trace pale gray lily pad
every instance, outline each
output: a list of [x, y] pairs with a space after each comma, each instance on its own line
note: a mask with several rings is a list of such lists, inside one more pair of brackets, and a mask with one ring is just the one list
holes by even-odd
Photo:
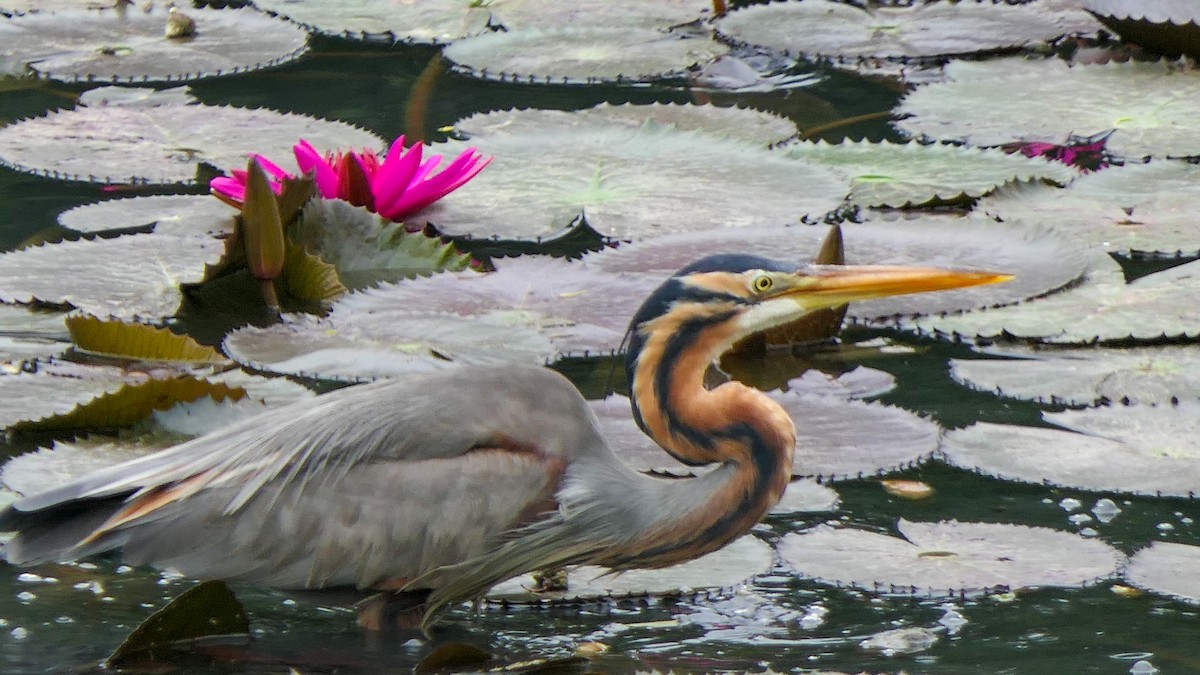
[[771, 546], [748, 534], [719, 550], [691, 561], [663, 569], [635, 569], [613, 574], [604, 568], [589, 566], [568, 568], [568, 587], [566, 591], [535, 593], [528, 590], [534, 585], [530, 577], [519, 577], [497, 584], [486, 594], [487, 601], [501, 603], [540, 603], [560, 601], [572, 602], [650, 596], [690, 596], [710, 590], [735, 587], [758, 575], [770, 572], [773, 562]]
[[493, 2], [473, 2], [469, 0], [422, 0], [418, 2], [397, 2], [393, 0], [255, 0], [255, 6], [264, 11], [281, 16], [320, 33], [354, 39], [383, 39], [407, 42], [436, 44], [445, 43], [487, 31]]
[[[1079, 279], [1087, 267], [1087, 254], [1073, 243], [1042, 230], [973, 222], [949, 216], [925, 216], [888, 222], [881, 219], [842, 225], [846, 264], [882, 264], [936, 266], [965, 269], [982, 269], [1015, 274], [1015, 279], [1005, 283], [953, 291], [886, 298], [850, 304], [848, 317], [861, 321], [889, 321], [894, 317], [955, 312], [1013, 303], [1063, 287]], [[827, 227], [802, 227], [752, 228], [691, 233], [641, 242], [588, 256], [588, 260], [608, 272], [650, 275], [659, 281], [695, 259], [711, 253], [748, 253], [801, 264], [810, 262], [827, 231]]]
[[398, 305], [377, 300], [373, 289], [347, 295], [336, 303], [328, 317], [316, 318], [309, 315], [287, 315], [283, 322], [264, 328], [246, 327], [234, 331], [224, 340], [223, 349], [232, 359], [257, 370], [322, 379], [362, 381], [428, 371], [457, 364], [488, 367], [514, 363], [543, 364], [553, 355], [555, 349], [524, 312], [498, 310], [470, 318], [417, 309], [423, 305]]
[[0, 297], [4, 302], [67, 304], [95, 316], [156, 322], [175, 314], [182, 300], [181, 286], [202, 282], [210, 266], [218, 262], [224, 254], [226, 243], [214, 237], [162, 232], [131, 235], [107, 239], [68, 241], [29, 248], [0, 255]]
[[952, 3], [911, 3], [907, 6], [875, 7], [869, 10], [845, 3], [822, 0], [805, 0], [748, 6], [730, 13], [716, 22], [721, 33], [735, 40], [798, 55], [850, 58], [899, 58], [960, 55], [1019, 47], [1048, 41], [1065, 34], [1085, 31], [1093, 34], [1102, 26], [1081, 10], [1053, 11], [1044, 8], [1045, 3], [1015, 4], [973, 2]]
[[459, 253], [453, 245], [443, 243], [439, 237], [431, 237], [418, 232], [408, 232], [403, 224], [394, 223], [371, 212], [341, 200], [313, 199], [305, 206], [295, 227], [289, 233], [292, 240], [336, 268], [339, 280], [349, 289], [361, 289], [389, 282], [430, 275], [443, 270], [461, 271], [469, 265], [470, 257]]
[[587, 129], [600, 122], [629, 128], [639, 128], [648, 122], [685, 130], [696, 130], [715, 135], [741, 139], [751, 143], [767, 146], [784, 141], [797, 133], [795, 122], [779, 116], [752, 109], [733, 106], [721, 107], [710, 104], [617, 104], [604, 103], [591, 108], [575, 111], [536, 109], [517, 109], [479, 113], [454, 123], [455, 131], [473, 142], [480, 137], [504, 134], [537, 135], [553, 128], [568, 131], [581, 127]]
[[460, 71], [479, 78], [521, 83], [572, 84], [607, 82], [638, 83], [684, 76], [689, 68], [728, 53], [729, 47], [706, 37], [692, 37], [664, 32], [651, 28], [571, 25], [488, 33], [453, 42], [445, 48], [443, 54]]
[[978, 198], [1011, 181], [1049, 180], [1061, 184], [1069, 183], [1077, 173], [1069, 166], [1040, 157], [1029, 158], [1017, 153], [1010, 154], [998, 149], [968, 148], [954, 145], [857, 141], [848, 140], [838, 144], [806, 142], [789, 145], [784, 151], [790, 156], [833, 167], [847, 174], [851, 182], [849, 201], [860, 206], [887, 206], [900, 207]]
[[1149, 546], [1138, 551], [1131, 556], [1124, 572], [1125, 579], [1134, 586], [1155, 593], [1169, 596], [1193, 604], [1200, 604], [1200, 560], [1200, 546], [1172, 542], [1152, 541]]
[[[797, 440], [792, 471], [794, 476], [832, 480], [855, 479], [910, 467], [932, 456], [937, 448], [940, 430], [936, 423], [900, 408], [827, 396], [789, 392], [768, 392], [769, 396], [784, 408], [796, 424]], [[602, 433], [616, 454], [636, 469], [676, 476], [690, 476], [707, 470], [676, 461], [641, 432], [633, 421], [628, 399], [617, 394], [603, 400], [589, 402], [599, 420]]]
[[856, 366], [851, 370], [835, 376], [816, 369], [810, 369], [788, 382], [786, 388], [789, 392], [830, 396], [850, 399], [869, 398], [880, 396], [893, 390], [896, 385], [895, 377], [888, 372], [864, 366]]
[[168, 38], [165, 34], [170, 15], [165, 2], [146, 9], [138, 8], [107, 9], [99, 11], [82, 9], [31, 13], [0, 22], [0, 59], [24, 63], [37, 75], [63, 81], [101, 81], [124, 82], [176, 81], [249, 72], [295, 60], [307, 49], [307, 32], [296, 26], [250, 9], [204, 9], [189, 7], [177, 11], [194, 21], [194, 34], [185, 38]]
[[48, 490], [94, 472], [109, 468], [123, 462], [140, 458], [169, 446], [178, 441], [175, 437], [162, 436], [144, 436], [134, 439], [115, 439], [104, 437], [89, 437], [69, 442], [56, 441], [50, 446], [17, 456], [0, 466], [0, 486], [20, 495], [27, 496]]
[[245, 390], [246, 395], [237, 401], [227, 398], [219, 401], [207, 396], [188, 402], [180, 402], [165, 411], [153, 411], [151, 428], [155, 433], [162, 432], [187, 437], [196, 437], [232, 424], [270, 409], [285, 406], [316, 395], [312, 390], [282, 377], [264, 377], [250, 374], [241, 370], [235, 369], [207, 377], [206, 379]]
[[[1057, 143], [1073, 134], [1085, 137], [1112, 130], [1107, 145], [1108, 152], [1120, 157], [1200, 155], [1200, 125], [1195, 124], [1195, 102], [1200, 99], [1200, 72], [1182, 64], [1135, 62], [1072, 66], [1057, 59], [1035, 60], [1008, 58], [983, 61], [953, 61], [944, 68], [950, 81], [921, 86], [906, 96], [894, 112], [903, 119], [894, 124], [905, 134], [989, 146], [1018, 141], [1040, 141]], [[1041, 101], [1042, 105], [1030, 106], [1028, 101]]]
[[1140, 278], [1127, 284], [1119, 267], [1110, 261], [1107, 267], [1089, 271], [1087, 280], [1081, 285], [1018, 305], [974, 312], [962, 315], [921, 317], [905, 323], [907, 327], [923, 332], [971, 338], [1033, 340], [1054, 344], [1153, 342], [1163, 339], [1190, 339], [1200, 336], [1200, 308], [1194, 300], [1200, 292], [1200, 261], [1184, 264]]
[[639, 0], [573, 0], [569, 2], [546, 2], [542, 0], [493, 0], [486, 5], [492, 12], [492, 23], [510, 31], [528, 28], [553, 28], [569, 25], [594, 25], [610, 27], [668, 28], [676, 25], [695, 22], [712, 12], [712, 0], [657, 0], [650, 2]]
[[1078, 177], [1067, 189], [1057, 189], [1046, 185], [1022, 184], [1006, 186], [980, 201], [976, 210], [1006, 221], [1052, 224], [1055, 231], [1077, 242], [1109, 252], [1131, 252], [1154, 255], [1195, 255], [1200, 253], [1200, 236], [1194, 214], [1200, 211], [1200, 166], [1180, 161], [1157, 160], [1144, 164], [1138, 163], [1112, 167]]
[[194, 183], [198, 166], [203, 162], [224, 170], [245, 168], [249, 152], [277, 159], [292, 156], [292, 149], [299, 139], [306, 139], [319, 150], [362, 148], [382, 149], [383, 141], [378, 136], [348, 124], [269, 110], [200, 105], [165, 105], [147, 108], [131, 107], [86, 107], [52, 112], [42, 117], [23, 120], [0, 129], [0, 163], [13, 169], [62, 179], [112, 183]]
[[166, 105], [186, 105], [200, 102], [187, 85], [164, 89], [156, 89], [152, 87], [136, 87], [111, 85], [93, 88], [81, 94], [78, 100], [78, 105], [92, 107], [156, 107]]
[[[0, 364], [19, 364], [20, 362], [41, 359], [59, 354], [71, 347], [71, 341], [64, 320], [66, 315], [62, 312], [40, 311], [21, 306], [11, 305], [0, 305]], [[3, 365], [3, 370], [11, 370], [17, 367], [12, 365]]]
[[769, 512], [776, 515], [786, 514], [830, 512], [837, 511], [841, 504], [840, 496], [835, 490], [814, 480], [800, 479], [789, 483], [780, 501]]
[[776, 548], [786, 564], [799, 574], [819, 582], [886, 594], [906, 594], [935, 597], [971, 595], [1040, 587], [1080, 587], [1114, 576], [1124, 559], [1120, 553], [1102, 541], [1052, 529], [999, 523], [939, 522], [914, 522], [901, 519], [897, 525], [900, 537], [862, 530], [821, 525], [803, 532], [786, 535]]
[[1100, 21], [1124, 40], [1154, 53], [1165, 54], [1175, 57], [1185, 53], [1193, 58], [1200, 57], [1200, 7], [1190, 0], [1159, 0], [1151, 3], [1128, 0], [1084, 0], [1082, 7], [1095, 15]]
[[496, 159], [470, 185], [447, 196], [422, 213], [442, 231], [452, 234], [534, 240], [559, 236], [583, 213], [589, 225], [602, 235], [622, 239], [641, 239], [677, 232], [794, 223], [807, 216], [819, 218], [840, 204], [849, 186], [828, 168], [786, 158], [756, 144], [653, 124], [634, 129], [598, 123], [591, 128], [490, 136], [435, 145], [429, 151], [452, 156], [472, 145]]
[[998, 478], [1100, 491], [1110, 491], [1159, 496], [1193, 497], [1200, 492], [1200, 475], [1194, 470], [1200, 456], [1195, 440], [1200, 434], [1200, 402], [1182, 400], [1177, 406], [1130, 405], [1042, 414], [1046, 420], [1069, 430], [982, 423], [945, 433], [940, 453], [948, 463]]
[[110, 200], [77, 206], [59, 214], [58, 223], [63, 227], [80, 232], [101, 232], [153, 227], [155, 232], [178, 234], [192, 233], [197, 235], [226, 236], [233, 234], [235, 209], [215, 198], [205, 195], [155, 195]]
[[1194, 375], [1200, 368], [1200, 350], [1191, 345], [1130, 348], [1098, 348], [1034, 350], [1011, 346], [988, 355], [1004, 359], [951, 359], [950, 376], [967, 387], [1009, 397], [1059, 405], [1090, 406], [1106, 401], [1118, 401], [1130, 403], [1165, 404], [1184, 399], [1200, 399], [1200, 381]]

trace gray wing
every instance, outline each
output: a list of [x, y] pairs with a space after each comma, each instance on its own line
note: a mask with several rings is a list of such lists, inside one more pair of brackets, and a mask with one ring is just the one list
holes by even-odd
[[19, 532], [4, 551], [10, 561], [22, 563], [72, 558], [122, 546], [129, 561], [176, 567], [194, 576], [250, 579], [277, 586], [372, 585], [385, 578], [414, 576], [476, 554], [491, 540], [545, 507], [570, 460], [599, 445], [593, 418], [575, 388], [561, 376], [542, 368], [508, 368], [491, 373], [459, 369], [345, 389], [262, 415], [148, 457], [123, 464], [39, 494], [22, 497], [0, 514], [0, 529]]

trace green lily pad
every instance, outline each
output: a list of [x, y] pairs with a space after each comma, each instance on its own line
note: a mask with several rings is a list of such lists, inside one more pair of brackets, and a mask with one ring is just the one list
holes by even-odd
[[[0, 23], [0, 59], [23, 63], [38, 76], [67, 81], [102, 81], [123, 82], [176, 81], [247, 72], [292, 61], [307, 50], [307, 33], [303, 29], [250, 9], [204, 9], [187, 7], [171, 16], [165, 3], [141, 8], [93, 10], [79, 9], [25, 14]], [[193, 34], [185, 38], [169, 38], [164, 34], [169, 21], [179, 21], [182, 14], [194, 23]]]
[[1200, 604], [1200, 575], [1196, 574], [1200, 566], [1200, 546], [1154, 540], [1149, 546], [1138, 551], [1131, 556], [1124, 572], [1125, 579], [1134, 586], [1193, 604]]
[[575, 111], [536, 109], [516, 109], [479, 113], [456, 122], [454, 126], [458, 134], [473, 142], [481, 137], [506, 134], [527, 135], [543, 133], [550, 129], [569, 131], [581, 126], [588, 129], [595, 123], [603, 123], [637, 129], [649, 122], [686, 131], [695, 130], [767, 146], [784, 141], [798, 133], [795, 123], [788, 119], [754, 109], [732, 106], [724, 107], [708, 104], [666, 104], [658, 103], [642, 105], [629, 104], [617, 105], [604, 103], [591, 108]]
[[1200, 402], [1182, 401], [1177, 405], [1129, 405], [1042, 414], [1046, 421], [1069, 429], [1065, 430], [986, 423], [946, 432], [940, 452], [949, 463], [1003, 479], [1066, 486], [1081, 489], [1163, 496], [1193, 497], [1200, 492], [1200, 479], [1194, 469], [1200, 455], [1194, 440], [1200, 432]]
[[439, 238], [406, 231], [404, 225], [390, 222], [373, 213], [340, 200], [314, 199], [306, 205], [294, 229], [289, 233], [292, 241], [335, 267], [339, 280], [349, 289], [359, 289], [443, 271], [462, 271], [472, 262], [470, 256], [459, 253], [453, 244], [444, 244]]
[[963, 337], [968, 339], [1031, 340], [1054, 344], [1153, 342], [1165, 339], [1190, 339], [1200, 335], [1200, 309], [1193, 300], [1200, 291], [1200, 262], [1188, 263], [1126, 283], [1120, 268], [1110, 260], [1103, 267], [1089, 272], [1086, 281], [1078, 286], [1041, 298], [1017, 305], [953, 316], [931, 316], [914, 319], [904, 325], [922, 332]]
[[[1018, 141], [1060, 142], [1072, 134], [1085, 137], [1111, 130], [1107, 150], [1119, 157], [1200, 155], [1200, 127], [1194, 123], [1195, 102], [1200, 96], [1200, 71], [1176, 64], [1135, 62], [1072, 66], [1057, 59], [1033, 60], [1010, 58], [985, 61], [953, 61], [944, 68], [949, 81], [921, 86], [906, 96], [894, 112], [903, 119], [894, 124], [905, 134], [989, 146]], [[1037, 106], [1027, 105], [1030, 100], [1042, 102]]]
[[784, 151], [790, 156], [834, 167], [848, 175], [851, 182], [849, 201], [860, 206], [888, 206], [899, 207], [961, 201], [980, 197], [1011, 181], [1049, 180], [1062, 184], [1070, 182], [1076, 174], [1069, 166], [1042, 158], [1028, 158], [1018, 153], [1009, 154], [997, 149], [981, 149], [939, 144], [874, 142], [864, 141], [844, 141], [839, 144], [805, 142], [789, 145]]
[[[542, 364], [555, 353], [549, 341], [521, 312], [499, 311], [470, 318], [432, 312], [421, 312], [415, 307], [395, 306], [379, 307], [371, 302], [372, 290], [351, 294], [334, 304], [330, 316], [320, 319], [305, 315], [287, 315], [284, 322], [266, 328], [248, 327], [233, 331], [223, 342], [223, 351], [237, 361], [258, 370], [330, 380], [359, 381], [427, 371], [458, 363], [486, 367], [512, 363]], [[364, 303], [373, 308], [369, 312], [359, 309]]]
[[228, 639], [235, 637], [246, 643], [250, 638], [249, 620], [244, 609], [223, 581], [204, 581], [181, 594], [137, 627], [115, 651], [104, 661], [106, 668], [119, 669], [147, 660], [153, 661], [167, 660], [167, 654], [173, 649], [185, 649], [201, 638], [219, 637]]
[[[210, 267], [221, 259], [225, 251], [225, 242], [212, 237], [153, 233], [131, 235], [108, 239], [69, 241], [29, 248], [0, 255], [0, 298], [7, 302], [67, 304], [95, 316], [156, 322], [175, 314], [182, 300], [181, 286], [203, 281]], [[62, 274], [63, 269], [71, 270], [70, 276]]]
[[398, 3], [393, 0], [256, 0], [255, 5], [258, 9], [283, 17], [320, 33], [353, 39], [381, 39], [415, 43], [440, 44], [487, 31], [493, 3], [473, 2], [466, 0], [427, 0]]
[[155, 107], [91, 106], [53, 112], [41, 117], [23, 120], [0, 129], [0, 164], [16, 170], [71, 180], [112, 183], [194, 184], [198, 167], [203, 162], [225, 170], [244, 168], [248, 152], [276, 158], [291, 156], [293, 145], [303, 137], [320, 150], [354, 147], [382, 148], [382, 138], [347, 124], [269, 110], [200, 105], [164, 105]]
[[1104, 542], [1046, 528], [994, 523], [940, 522], [914, 522], [901, 519], [896, 526], [900, 537], [849, 528], [837, 528], [824, 525], [784, 536], [777, 548], [785, 563], [799, 574], [822, 583], [850, 587], [878, 593], [942, 597], [979, 594], [1035, 587], [1080, 587], [1115, 576], [1124, 556]]
[[[496, 156], [491, 165], [464, 189], [452, 193], [421, 213], [442, 231], [450, 234], [532, 240], [561, 236], [583, 212], [590, 227], [606, 236], [622, 239], [640, 239], [685, 231], [799, 222], [806, 215], [818, 218], [841, 203], [848, 185], [828, 169], [781, 156], [758, 145], [649, 123], [635, 130], [599, 123], [566, 130], [484, 136], [469, 141], [484, 153]], [[451, 156], [469, 147], [465, 141], [434, 145], [431, 151]]]
[[1200, 354], [1194, 346], [1180, 345], [1120, 349], [1095, 347], [1078, 349], [1046, 350], [1021, 349], [1015, 346], [988, 355], [1004, 359], [953, 359], [950, 363], [950, 375], [957, 381], [972, 388], [1009, 397], [1070, 406], [1090, 406], [1109, 401], [1132, 403], [1166, 404], [1183, 399], [1200, 399], [1200, 384], [1193, 374], [1200, 369]]
[[772, 569], [773, 558], [770, 546], [752, 536], [744, 536], [719, 550], [691, 561], [663, 569], [638, 569], [612, 574], [605, 568], [582, 566], [569, 569], [569, 584], [566, 591], [535, 593], [528, 590], [534, 583], [527, 577], [512, 579], [496, 585], [488, 592], [486, 599], [491, 602], [516, 603], [576, 602], [600, 599], [613, 599], [648, 596], [692, 596], [706, 591], [737, 586], [757, 575], [768, 573]]
[[979, 203], [976, 210], [1006, 221], [1033, 223], [1052, 223], [1055, 231], [1075, 241], [1106, 252], [1132, 252], [1145, 255], [1175, 256], [1200, 254], [1200, 238], [1193, 214], [1200, 210], [1200, 166], [1180, 161], [1158, 160], [1147, 163], [1112, 167], [1079, 177], [1065, 190], [1044, 185], [1022, 184], [1005, 186]]
[[868, 9], [846, 3], [821, 0], [806, 0], [755, 5], [741, 8], [717, 20], [716, 24], [721, 33], [735, 40], [797, 55], [843, 58], [894, 58], [948, 56], [1002, 50], [1046, 42], [1065, 34], [1080, 32], [1094, 33], [1101, 28], [1098, 22], [1081, 10], [1054, 11], [1045, 7], [1046, 3], [1016, 4], [973, 2], [945, 3], [911, 3], [900, 6], [873, 6]]
[[154, 195], [110, 200], [77, 206], [59, 214], [58, 221], [61, 226], [80, 232], [90, 233], [154, 228], [156, 232], [167, 230], [177, 234], [190, 233], [227, 237], [233, 233], [235, 210], [213, 197], [204, 195]]
[[634, 83], [683, 77], [691, 66], [707, 62], [728, 52], [728, 47], [709, 38], [666, 33], [654, 28], [573, 25], [487, 33], [453, 42], [444, 49], [444, 56], [455, 65], [455, 69], [478, 78], [533, 84], [586, 84], [602, 82]]

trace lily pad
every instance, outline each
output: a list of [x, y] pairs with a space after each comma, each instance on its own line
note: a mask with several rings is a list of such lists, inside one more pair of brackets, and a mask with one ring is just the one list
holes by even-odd
[[1013, 347], [989, 354], [1004, 359], [953, 359], [950, 363], [950, 375], [957, 381], [969, 387], [1009, 397], [1070, 406], [1093, 406], [1110, 400], [1128, 403], [1167, 404], [1182, 399], [1200, 399], [1200, 383], [1194, 375], [1200, 368], [1200, 351], [1193, 346], [1179, 345], [1120, 349], [1099, 347], [1063, 350], [1032, 350]]
[[568, 25], [595, 25], [611, 27], [667, 28], [681, 24], [691, 23], [707, 16], [713, 8], [711, 0], [657, 0], [653, 2], [638, 0], [575, 0], [565, 3], [548, 3], [541, 0], [494, 0], [487, 5], [492, 11], [492, 23], [509, 31], [527, 28], [552, 28]]
[[[1178, 64], [1133, 61], [1100, 65], [1071, 65], [1056, 59], [1033, 60], [1012, 58], [983, 61], [953, 61], [944, 68], [949, 81], [921, 86], [906, 96], [894, 112], [903, 119], [894, 124], [905, 134], [989, 146], [1018, 141], [1039, 141], [1056, 143], [1073, 134], [1086, 137], [1113, 129], [1106, 148], [1115, 156], [1124, 157], [1200, 155], [1200, 127], [1194, 123], [1194, 103], [1200, 96], [1200, 71]], [[1027, 101], [1039, 101], [1042, 105], [1030, 106]]]
[[226, 170], [245, 167], [248, 152], [271, 157], [289, 156], [297, 139], [306, 139], [321, 151], [352, 147], [382, 148], [382, 138], [348, 124], [269, 110], [200, 105], [165, 105], [146, 108], [122, 106], [94, 107], [90, 106], [52, 112], [42, 117], [23, 120], [0, 129], [0, 164], [13, 169], [62, 179], [110, 183], [193, 184], [201, 162]]
[[1200, 492], [1200, 479], [1194, 469], [1200, 453], [1194, 441], [1200, 431], [1200, 402], [1183, 401], [1173, 406], [1130, 405], [1042, 414], [1046, 420], [1070, 430], [983, 423], [945, 433], [940, 453], [951, 464], [1003, 479], [1066, 486], [1081, 489], [1161, 496], [1193, 497]]
[[[414, 307], [382, 306], [372, 300], [372, 290], [348, 295], [335, 304], [329, 316], [320, 319], [307, 315], [288, 315], [283, 322], [265, 328], [247, 327], [234, 331], [224, 340], [223, 349], [231, 358], [257, 370], [331, 380], [362, 381], [432, 370], [457, 363], [485, 367], [514, 363], [542, 364], [555, 353], [548, 339], [520, 312], [500, 311], [469, 318], [431, 312], [421, 312]], [[372, 308], [363, 311], [362, 304]]]
[[455, 130], [462, 136], [473, 141], [480, 137], [505, 134], [529, 135], [543, 133], [550, 129], [572, 130], [579, 127], [590, 128], [596, 123], [605, 123], [630, 128], [638, 128], [650, 122], [687, 131], [696, 130], [715, 135], [729, 137], [767, 146], [784, 141], [797, 133], [797, 128], [791, 120], [753, 109], [733, 106], [724, 107], [708, 104], [666, 104], [658, 103], [642, 105], [629, 104], [617, 105], [605, 103], [591, 108], [575, 111], [536, 109], [517, 109], [479, 113], [454, 123]]
[[1200, 261], [1177, 266], [1127, 283], [1119, 267], [1114, 263], [1088, 273], [1087, 281], [1078, 286], [1012, 307], [1004, 307], [954, 316], [932, 316], [915, 319], [905, 325], [924, 332], [973, 338], [1031, 340], [1055, 344], [1116, 343], [1123, 346], [1130, 342], [1155, 342], [1164, 339], [1190, 339], [1200, 335], [1200, 309], [1193, 300], [1200, 291]]
[[[216, 264], [226, 251], [224, 242], [213, 237], [154, 233], [132, 235], [108, 239], [69, 241], [29, 248], [0, 255], [0, 298], [7, 302], [67, 304], [100, 318], [137, 319], [152, 322], [174, 315], [182, 301], [181, 286], [201, 282], [208, 272], [208, 266]], [[71, 270], [70, 276], [62, 274], [63, 269]]]
[[[0, 59], [23, 63], [37, 75], [63, 81], [101, 81], [124, 82], [177, 81], [247, 72], [292, 61], [307, 50], [307, 31], [251, 9], [204, 9], [189, 7], [172, 15], [164, 3], [144, 9], [117, 8], [98, 11], [83, 9], [30, 13], [0, 23]], [[194, 25], [190, 36], [171, 38], [164, 33], [170, 21], [179, 21], [181, 15], [190, 18]]]
[[961, 201], [980, 197], [1011, 181], [1049, 180], [1062, 184], [1069, 183], [1076, 174], [1069, 166], [1042, 158], [1029, 158], [995, 149], [968, 148], [939, 144], [873, 142], [865, 141], [845, 141], [838, 144], [805, 142], [789, 145], [784, 151], [790, 156], [834, 167], [848, 175], [852, 184], [848, 201], [861, 206], [888, 206], [899, 207]]
[[293, 241], [335, 267], [340, 282], [350, 289], [359, 289], [448, 270], [461, 271], [471, 263], [470, 256], [459, 253], [453, 245], [443, 243], [439, 238], [406, 231], [405, 227], [343, 201], [318, 199], [308, 202], [291, 236]]
[[[1080, 278], [1087, 266], [1087, 255], [1072, 243], [1042, 231], [965, 221], [959, 218], [926, 216], [889, 222], [882, 220], [842, 224], [846, 264], [886, 264], [988, 269], [1015, 274], [1015, 278], [1007, 283], [945, 292], [878, 299], [850, 304], [847, 316], [862, 321], [886, 321], [898, 316], [945, 313], [1013, 303], [1068, 285]], [[660, 281], [689, 262], [712, 252], [744, 252], [802, 264], [811, 259], [827, 229], [823, 227], [762, 228], [692, 233], [642, 242], [589, 256], [588, 260], [608, 272], [653, 275]]]
[[640, 569], [611, 574], [607, 569], [589, 566], [569, 568], [569, 585], [567, 591], [536, 593], [527, 590], [533, 585], [527, 577], [512, 579], [494, 586], [486, 595], [487, 601], [510, 603], [539, 603], [561, 601], [577, 602], [600, 599], [613, 599], [648, 596], [690, 596], [709, 590], [734, 587], [771, 570], [773, 558], [770, 546], [752, 536], [744, 536], [721, 549], [700, 558], [664, 569]]
[[229, 363], [222, 355], [211, 347], [201, 345], [189, 336], [172, 332], [168, 329], [145, 325], [103, 320], [89, 316], [73, 316], [66, 318], [66, 322], [76, 349], [89, 353], [123, 357], [140, 361], [159, 361], [196, 364]]
[[[452, 193], [421, 213], [442, 231], [450, 234], [532, 240], [561, 236], [583, 212], [589, 226], [605, 236], [622, 239], [642, 239], [676, 232], [799, 222], [806, 215], [818, 218], [841, 203], [848, 185], [828, 169], [781, 156], [755, 144], [652, 124], [635, 129], [599, 123], [566, 131], [560, 129], [479, 137], [469, 142], [496, 159], [465, 189]], [[434, 145], [432, 151], [451, 156], [467, 148], [465, 141]]]
[[775, 515], [786, 514], [831, 512], [838, 510], [841, 502], [839, 494], [833, 489], [814, 480], [800, 479], [789, 483], [780, 501], [772, 508], [770, 513]]
[[248, 643], [250, 630], [249, 621], [244, 609], [223, 581], [204, 581], [181, 594], [137, 627], [105, 661], [105, 668], [121, 669], [146, 660], [164, 660], [171, 649], [185, 649], [199, 639], [208, 637], [237, 638]]
[[227, 205], [208, 195], [157, 195], [109, 200], [75, 207], [61, 213], [58, 217], [60, 226], [80, 232], [92, 233], [153, 228], [157, 231], [169, 230], [177, 234], [189, 233], [228, 236], [233, 233], [235, 211]]
[[487, 31], [491, 12], [490, 3], [465, 2], [461, 0], [427, 0], [397, 3], [393, 0], [256, 0], [255, 5], [258, 9], [283, 17], [320, 33], [353, 39], [382, 39], [406, 42], [440, 44]]
[[1168, 596], [1193, 604], [1200, 604], [1200, 575], [1196, 574], [1200, 566], [1200, 546], [1154, 540], [1149, 546], [1140, 550], [1131, 556], [1124, 572], [1124, 577], [1130, 584], [1149, 591]]
[[92, 88], [79, 95], [78, 102], [80, 106], [97, 107], [109, 106], [142, 107], [156, 107], [164, 105], [185, 105], [199, 102], [188, 85], [162, 89], [150, 87], [138, 87], [110, 85]]
[[70, 338], [64, 322], [65, 314], [61, 312], [39, 311], [20, 306], [8, 305], [0, 305], [0, 364], [8, 364], [45, 358], [59, 354], [71, 347]]
[[753, 44], [796, 55], [842, 58], [899, 58], [961, 55], [1015, 48], [1049, 41], [1062, 35], [1082, 31], [1095, 33], [1101, 26], [1081, 10], [1053, 11], [1044, 7], [1044, 3], [1014, 4], [975, 2], [943, 3], [909, 3], [902, 6], [873, 6], [868, 9], [846, 3], [821, 0], [805, 0], [748, 6], [728, 14], [716, 22], [721, 33], [739, 42]]
[[914, 522], [901, 519], [896, 526], [900, 537], [861, 530], [822, 525], [800, 533], [786, 534], [777, 547], [785, 563], [798, 573], [819, 582], [887, 594], [906, 594], [937, 597], [971, 595], [1036, 587], [1080, 587], [1114, 576], [1124, 556], [1104, 542], [1053, 529], [1007, 524], [956, 522]]
[[1194, 3], [1187, 0], [1160, 0], [1154, 3], [1132, 2], [1128, 0], [1085, 0], [1083, 7], [1124, 40], [1138, 45], [1149, 51], [1174, 57], [1186, 54], [1194, 58], [1200, 57], [1200, 11]]
[[534, 84], [581, 84], [603, 82], [636, 83], [683, 77], [691, 66], [707, 62], [728, 52], [727, 46], [708, 38], [666, 33], [652, 28], [573, 25], [487, 33], [453, 42], [445, 48], [443, 54], [460, 71], [479, 78]]
[[117, 438], [94, 436], [69, 441], [55, 441], [51, 446], [18, 455], [0, 466], [0, 485], [22, 496], [29, 496], [60, 486], [84, 476], [158, 451], [175, 443], [178, 438], [165, 435], [143, 436], [133, 438]]
[[1066, 189], [1057, 189], [1046, 185], [1020, 184], [1006, 186], [979, 202], [977, 210], [1005, 221], [1032, 223], [1052, 223], [1055, 231], [1081, 244], [1108, 252], [1132, 252], [1145, 255], [1179, 256], [1200, 254], [1200, 238], [1193, 214], [1200, 209], [1200, 167], [1181, 161], [1158, 160], [1147, 163], [1112, 167], [1079, 177]]

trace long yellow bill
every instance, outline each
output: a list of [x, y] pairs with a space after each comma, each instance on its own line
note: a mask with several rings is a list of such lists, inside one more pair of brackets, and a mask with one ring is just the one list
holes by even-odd
[[802, 279], [795, 286], [794, 293], [813, 300], [813, 305], [830, 306], [879, 297], [953, 289], [1004, 282], [1012, 279], [1014, 275], [984, 271], [967, 271], [926, 267], [857, 265], [811, 265], [801, 272]]

